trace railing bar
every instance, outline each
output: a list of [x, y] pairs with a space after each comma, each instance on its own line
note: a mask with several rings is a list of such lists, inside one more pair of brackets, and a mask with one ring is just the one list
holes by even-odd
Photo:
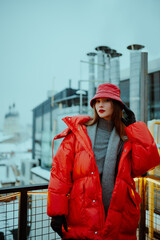
[[28, 198], [27, 193], [27, 191], [25, 190], [21, 192], [20, 200], [20, 204], [19, 219], [19, 223], [18, 230], [19, 228], [18, 236], [18, 240], [26, 240], [27, 232], [27, 196]]
[[15, 218], [15, 202], [13, 200], [13, 229], [15, 229], [15, 220], [14, 222]]
[[[32, 204], [31, 207], [31, 220], [32, 222], [33, 211]], [[31, 194], [31, 201], [33, 200], [33, 196]], [[31, 234], [31, 240], [33, 239], [33, 234]], [[34, 202], [32, 202], [32, 203], [33, 203]], [[33, 225], [33, 224], [32, 223], [32, 225]]]
[[145, 178], [141, 178], [140, 185], [140, 195], [142, 200], [141, 204], [140, 209], [141, 216], [139, 224], [139, 240], [145, 240], [145, 220], [146, 214], [145, 210], [146, 206], [146, 183]]
[[7, 235], [7, 221], [8, 223], [7, 216], [7, 204], [5, 203], [6, 208], [5, 219], [6, 217], [5, 228], [5, 235]]
[[152, 179], [158, 181], [160, 181], [160, 177], [158, 176], [152, 175], [148, 175], [144, 178], [148, 179]]
[[[42, 196], [42, 213], [43, 211], [43, 194]], [[43, 221], [43, 213], [42, 215], [42, 223]], [[42, 235], [43, 237], [43, 227], [42, 229]], [[44, 239], [41, 237], [42, 240]]]
[[36, 222], [37, 218], [36, 219], [37, 214], [36, 207], [37, 199], [36, 198], [37, 196], [35, 194], [35, 237], [36, 235], [36, 228], [37, 228], [36, 224], [37, 226]]
[[[30, 212], [31, 226], [31, 231], [30, 236], [31, 234], [30, 239], [31, 240], [32, 240], [32, 224], [33, 226], [32, 217], [32, 206], [30, 205]], [[30, 204], [32, 203], [32, 195], [31, 198], [29, 200]], [[27, 194], [28, 194], [28, 193], [27, 192]]]
[[42, 189], [46, 189], [48, 188], [48, 184], [38, 184], [34, 185], [25, 185], [20, 187], [18, 186], [4, 188], [0, 188], [0, 194], [7, 193], [20, 192], [26, 190], [26, 191], [37, 190]]
[[47, 196], [48, 191], [40, 192], [29, 192], [28, 190], [28, 194], [31, 195], [42, 195], [46, 194]]
[[[15, 197], [19, 195], [19, 193], [15, 194], [10, 194], [7, 196], [1, 196], [0, 198], [0, 202], [2, 202], [11, 198]], [[8, 202], [8, 206], [10, 204], [11, 205], [13, 204], [9, 203]], [[14, 200], [14, 199], [13, 198], [13, 200]], [[15, 200], [16, 200], [16, 199], [15, 198]]]

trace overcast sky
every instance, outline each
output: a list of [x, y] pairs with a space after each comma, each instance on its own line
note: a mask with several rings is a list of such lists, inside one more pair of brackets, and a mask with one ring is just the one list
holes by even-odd
[[115, 49], [124, 55], [120, 59], [121, 69], [129, 67], [129, 50], [126, 49], [127, 46], [135, 43], [145, 45], [144, 51], [148, 52], [149, 60], [160, 58], [160, 0], [0, 0], [0, 128], [2, 128], [5, 114], [8, 110], [9, 106], [15, 103], [16, 107], [20, 114], [21, 122], [25, 123], [32, 123], [32, 109], [47, 99], [47, 91], [52, 89], [59, 91], [68, 86], [68, 79], [72, 79], [72, 87], [77, 89], [79, 77], [86, 78], [85, 70], [87, 68], [81, 64], [81, 72], [80, 69], [80, 60], [87, 60], [86, 53], [93, 51], [98, 45], [105, 45]]

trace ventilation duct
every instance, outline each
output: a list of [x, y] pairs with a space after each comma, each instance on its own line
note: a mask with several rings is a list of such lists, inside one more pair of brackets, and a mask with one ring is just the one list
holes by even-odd
[[110, 69], [111, 69], [110, 75], [111, 77], [111, 83], [117, 85], [119, 88], [120, 82], [120, 64], [119, 57], [123, 55], [121, 53], [117, 53], [114, 49], [115, 52], [111, 53]]
[[148, 106], [147, 101], [147, 83], [148, 63], [148, 54], [140, 51], [144, 46], [136, 44], [127, 47], [127, 49], [131, 50], [130, 53], [130, 91], [129, 89], [130, 97], [130, 108], [134, 111], [137, 121], [142, 121], [147, 122], [148, 117], [147, 110]]
[[97, 78], [98, 84], [96, 84], [96, 86], [103, 83], [108, 82], [110, 82], [110, 63], [108, 55], [106, 53], [110, 51], [110, 48], [106, 46], [98, 46], [100, 47], [96, 47], [95, 50], [97, 50], [97, 59], [98, 65], [97, 74]]
[[91, 108], [90, 107], [90, 101], [93, 97], [95, 93], [95, 57], [97, 54], [93, 52], [88, 53], [87, 55], [89, 59], [89, 77], [88, 92], [88, 113], [89, 113]]

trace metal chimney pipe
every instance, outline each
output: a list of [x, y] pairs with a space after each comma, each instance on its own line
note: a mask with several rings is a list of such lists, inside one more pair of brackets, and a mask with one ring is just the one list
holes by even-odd
[[117, 85], [119, 88], [120, 82], [120, 64], [119, 57], [123, 55], [120, 53], [114, 52], [112, 53], [111, 54], [111, 59], [110, 64], [111, 68], [110, 66], [111, 72], [110, 71], [111, 78], [111, 83]]
[[[97, 76], [98, 83], [97, 85], [101, 84], [107, 81], [108, 83], [109, 81], [109, 75], [110, 75], [108, 70], [110, 69], [110, 65], [108, 57], [106, 54], [107, 51], [110, 51], [110, 48], [106, 46], [99, 46], [94, 49], [97, 50], [98, 63]], [[108, 68], [105, 67], [107, 66]]]
[[116, 52], [116, 50], [114, 50], [108, 47], [106, 47], [104, 51], [105, 51], [105, 55], [104, 60], [105, 58], [104, 63], [105, 63], [104, 72], [105, 70], [104, 77], [104, 82], [109, 83], [111, 83], [111, 65], [110, 61], [111, 57], [111, 53]]
[[72, 86], [72, 79], [70, 79], [68, 80], [69, 86], [70, 89]]
[[95, 93], [95, 57], [97, 54], [93, 52], [89, 52], [91, 53], [87, 53], [87, 55], [89, 59], [89, 77], [88, 92], [88, 113], [92, 113], [90, 106], [90, 101], [93, 97]]
[[147, 122], [147, 120], [148, 116], [146, 112], [148, 108], [147, 97], [147, 92], [146, 88], [147, 86], [147, 82], [148, 64], [147, 66], [148, 61], [148, 57], [147, 53], [141, 53], [140, 49], [144, 48], [144, 46], [136, 44], [127, 47], [127, 49], [131, 50], [130, 55], [130, 104], [130, 108], [134, 111], [137, 121], [142, 121]]
[[141, 89], [140, 87], [141, 91], [140, 93], [141, 95], [141, 104], [140, 109], [141, 107], [141, 113], [140, 117], [141, 121], [145, 122], [147, 125], [148, 117], [148, 53], [146, 52], [142, 52], [141, 55]]
[[105, 54], [104, 57], [104, 65], [105, 63], [104, 72], [104, 82], [109, 83], [110, 83], [110, 56], [107, 54]]

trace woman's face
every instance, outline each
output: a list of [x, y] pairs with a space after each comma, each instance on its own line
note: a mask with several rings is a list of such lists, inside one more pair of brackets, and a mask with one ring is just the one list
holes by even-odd
[[98, 98], [96, 99], [95, 108], [99, 117], [110, 121], [113, 113], [113, 103], [111, 99], [107, 98]]

